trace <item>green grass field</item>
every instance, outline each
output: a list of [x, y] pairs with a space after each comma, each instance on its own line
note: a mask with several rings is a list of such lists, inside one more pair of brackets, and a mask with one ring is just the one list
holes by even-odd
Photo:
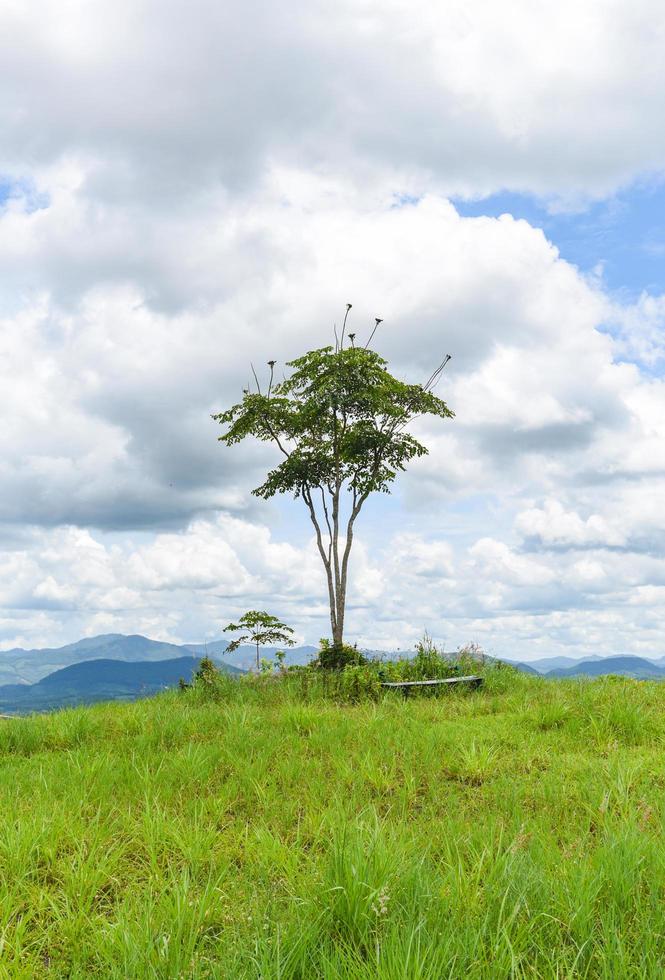
[[352, 705], [331, 704], [311, 688], [306, 699], [290, 681], [227, 682], [214, 702], [197, 692], [169, 693], [140, 703], [79, 709], [0, 723], [0, 976], [90, 978], [362, 978], [663, 977], [665, 973], [665, 685], [614, 678], [589, 682], [551, 682], [495, 670], [482, 691]]

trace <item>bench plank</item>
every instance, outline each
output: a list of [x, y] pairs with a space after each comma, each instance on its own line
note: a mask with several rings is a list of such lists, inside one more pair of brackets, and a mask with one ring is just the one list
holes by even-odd
[[483, 682], [483, 678], [478, 675], [470, 675], [466, 676], [418, 681], [381, 682], [381, 686], [389, 688], [402, 688], [404, 689], [414, 687], [446, 684], [467, 683], [473, 686], [480, 686]]

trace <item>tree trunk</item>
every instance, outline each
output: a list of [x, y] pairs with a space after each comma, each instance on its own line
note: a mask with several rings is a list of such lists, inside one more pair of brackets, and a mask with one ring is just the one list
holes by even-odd
[[343, 643], [343, 618], [340, 622], [339, 614], [338, 613], [336, 620], [332, 625], [333, 645], [336, 649], [341, 650]]
[[335, 601], [333, 637], [333, 646], [337, 649], [341, 650], [343, 639], [343, 611], [340, 617], [341, 580], [339, 556], [339, 517], [340, 487], [338, 483], [335, 487], [332, 504], [333, 529], [332, 548], [332, 553], [334, 576], [334, 594]]
[[324, 547], [321, 529], [313, 502], [311, 492], [308, 488], [303, 486], [302, 495], [310, 514], [310, 518], [316, 533], [317, 546], [326, 574], [328, 588], [331, 628], [333, 639], [333, 645], [337, 645], [338, 628], [336, 617], [336, 593], [331, 560], [331, 554], [333, 543], [333, 534], [330, 530], [330, 549], [328, 555]]
[[[316, 534], [317, 547], [326, 573], [329, 597], [330, 617], [333, 647], [341, 655], [343, 644], [348, 565], [353, 538], [353, 529], [355, 521], [366, 498], [366, 494], [358, 498], [354, 492], [353, 506], [348, 522], [344, 550], [340, 561], [339, 546], [339, 527], [340, 519], [339, 508], [341, 487], [337, 486], [330, 490], [332, 498], [332, 527], [328, 519], [328, 512], [324, 510], [329, 534], [330, 545], [327, 552], [324, 546], [321, 528], [314, 505], [310, 489], [303, 485], [302, 496], [308, 508]], [[341, 661], [341, 657], [334, 658]]]
[[345, 614], [345, 605], [346, 601], [348, 565], [353, 541], [353, 534], [354, 524], [364, 502], [365, 497], [357, 498], [354, 490], [353, 505], [347, 526], [345, 545], [341, 563], [341, 569], [337, 591], [336, 614], [339, 636], [339, 641], [335, 640], [334, 645], [339, 646], [340, 651], [343, 644], [343, 633]]
[[256, 647], [256, 667], [257, 675], [260, 671], [259, 648], [259, 643], [257, 640]]
[[341, 651], [343, 644], [344, 623], [345, 613], [345, 597], [346, 587], [341, 577], [336, 590], [336, 609], [335, 614], [337, 629], [333, 636], [334, 646]]

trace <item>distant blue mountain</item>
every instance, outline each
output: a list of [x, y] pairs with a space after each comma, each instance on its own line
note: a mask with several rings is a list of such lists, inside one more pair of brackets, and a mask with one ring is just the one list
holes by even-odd
[[611, 674], [622, 675], [640, 679], [665, 679], [665, 668], [646, 659], [634, 656], [627, 655], [609, 657], [598, 659], [582, 661], [570, 667], [558, 668], [549, 671], [544, 675], [549, 678], [561, 678], [579, 676], [599, 676]]
[[94, 659], [107, 659], [131, 662], [144, 661], [160, 661], [180, 658], [191, 653], [188, 649], [178, 645], [149, 639], [140, 635], [105, 634], [80, 640], [62, 647], [26, 650], [18, 648], [0, 652], [0, 683], [33, 683], [62, 667]]
[[[0, 685], [0, 712], [11, 713], [26, 713], [34, 711], [45, 711], [72, 705], [114, 700], [133, 700], [178, 685], [180, 678], [189, 683], [200, 662], [200, 657], [187, 656], [161, 661], [144, 661], [132, 662], [104, 659], [86, 661], [63, 668], [30, 685]], [[233, 674], [242, 674], [235, 668], [219, 663], [220, 669]]]
[[576, 658], [565, 656], [560, 656], [548, 657], [532, 661], [527, 664], [510, 660], [504, 661], [518, 667], [526, 666], [530, 667], [538, 673], [543, 674], [555, 669], [573, 667], [577, 666], [582, 662], [589, 662], [607, 659], [598, 655], [589, 655]]
[[511, 666], [514, 667], [522, 672], [527, 673], [538, 676], [541, 672], [533, 666], [522, 662], [506, 661], [504, 663], [510, 663]]
[[500, 658], [507, 664], [529, 673], [536, 673], [546, 677], [587, 676], [600, 676], [612, 673], [623, 674], [631, 676], [657, 679], [665, 675], [665, 657], [650, 658], [633, 655], [612, 655], [606, 656], [590, 655], [585, 657], [575, 658], [560, 656], [531, 661], [527, 663]]
[[[0, 684], [32, 684], [61, 668], [74, 664], [95, 659], [105, 659], [131, 662], [176, 659], [194, 654], [201, 656], [207, 655], [222, 658], [229, 641], [221, 640], [205, 644], [177, 644], [153, 640], [140, 635], [105, 634], [87, 638], [58, 648], [28, 649], [16, 648], [0, 652]], [[255, 647], [242, 645], [232, 654], [224, 656], [223, 660], [227, 665], [248, 670], [255, 662]], [[316, 652], [315, 646], [286, 649], [286, 664], [306, 664]], [[276, 647], [263, 649], [263, 656], [273, 657]]]

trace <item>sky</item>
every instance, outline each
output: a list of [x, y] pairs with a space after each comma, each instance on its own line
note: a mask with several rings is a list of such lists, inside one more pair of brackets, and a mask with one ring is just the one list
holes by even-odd
[[525, 660], [560, 654], [665, 654], [665, 60], [665, 8], [655, 0], [563, 0], [555, 5], [525, 0], [444, 0], [295, 0], [286, 9], [272, 1], [36, 0], [30, 6], [9, 0], [0, 9], [0, 648], [54, 646], [101, 632], [135, 632], [174, 642], [219, 638], [222, 626], [248, 608], [264, 608], [293, 625], [302, 643], [329, 634], [325, 585], [306, 512], [297, 500], [260, 501], [250, 494], [275, 456], [263, 444], [223, 448], [211, 415], [239, 399], [251, 368], [329, 343], [349, 301], [358, 338], [383, 317], [375, 342], [396, 375], [423, 382], [446, 353], [453, 354], [438, 391], [456, 413], [454, 420], [420, 420], [414, 430], [429, 448], [385, 497], [369, 502], [356, 527], [346, 627], [348, 639], [376, 649], [410, 649], [425, 629], [448, 650], [475, 641], [491, 654]]

